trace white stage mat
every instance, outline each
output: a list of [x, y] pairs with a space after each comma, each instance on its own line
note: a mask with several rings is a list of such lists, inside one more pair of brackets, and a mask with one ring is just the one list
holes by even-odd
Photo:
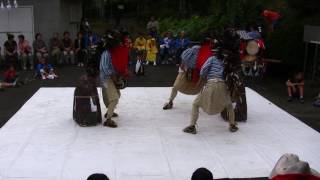
[[[128, 88], [124, 90], [117, 111], [120, 115], [116, 120], [120, 128], [112, 129], [101, 126], [86, 128], [78, 127], [72, 119], [73, 88], [42, 88], [18, 111], [0, 131], [0, 180], [84, 180], [92, 173], [105, 173], [113, 180], [188, 180], [195, 169], [201, 167], [205, 167], [211, 170], [216, 178], [224, 178], [267, 177], [269, 173], [280, 156], [285, 153], [296, 153], [304, 160], [309, 162], [314, 169], [320, 170], [320, 134], [265, 99], [252, 90], [247, 89], [248, 107], [249, 111], [248, 122], [239, 124], [240, 130], [236, 133], [229, 133], [227, 124], [218, 116], [209, 116], [201, 112], [197, 136], [183, 133], [182, 129], [189, 124], [192, 102], [195, 97], [179, 94], [176, 100], [174, 109], [167, 111], [162, 111], [162, 106], [167, 101], [171, 88]], [[104, 113], [105, 109], [102, 103]]]

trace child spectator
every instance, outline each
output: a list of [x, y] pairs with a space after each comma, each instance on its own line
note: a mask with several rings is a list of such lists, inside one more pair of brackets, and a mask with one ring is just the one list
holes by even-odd
[[8, 39], [4, 44], [4, 52], [6, 65], [8, 68], [11, 64], [14, 65], [15, 68], [18, 68], [18, 57], [17, 44], [15, 40], [14, 39], [14, 35], [11, 34], [7, 34]]
[[70, 58], [70, 60], [69, 64], [75, 64], [74, 60], [74, 56], [73, 43], [70, 37], [70, 36], [69, 32], [65, 31], [63, 35], [64, 37], [62, 41], [63, 45], [63, 59], [65, 64], [67, 64]]
[[53, 37], [50, 41], [50, 48], [52, 60], [53, 65], [54, 64], [61, 64], [61, 53], [62, 45], [61, 41], [59, 37], [59, 33], [54, 33]]
[[145, 54], [146, 48], [146, 44], [147, 42], [145, 38], [144, 38], [142, 33], [139, 33], [139, 35], [136, 39], [134, 43], [134, 47], [137, 51], [138, 54], [139, 52], [142, 56], [142, 58]]
[[27, 64], [31, 65], [30, 66], [30, 69], [33, 70], [34, 66], [32, 55], [32, 49], [28, 41], [26, 40], [25, 39], [24, 35], [20, 35], [18, 36], [19, 42], [18, 41], [19, 54], [20, 58], [22, 61], [22, 66], [23, 70], [27, 70]]
[[35, 40], [33, 44], [33, 47], [36, 54], [37, 60], [38, 60], [44, 57], [44, 58], [48, 57], [48, 51], [47, 47], [45, 43], [42, 39], [42, 35], [39, 33], [37, 33], [35, 37]]
[[15, 83], [17, 79], [17, 73], [13, 65], [9, 65], [11, 66], [4, 72], [4, 82], [9, 83]]
[[143, 76], [145, 74], [143, 62], [143, 58], [141, 52], [138, 52], [136, 57], [137, 59], [136, 58], [135, 72], [137, 76], [141, 76], [141, 75]]
[[80, 67], [84, 67], [84, 62], [86, 54], [85, 43], [82, 32], [78, 32], [77, 37], [74, 44], [75, 46], [75, 51], [77, 59], [78, 66]]
[[299, 101], [302, 103], [304, 103], [304, 78], [302, 72], [299, 72], [295, 74], [294, 75], [292, 78], [288, 79], [286, 83], [288, 94], [288, 102], [291, 102], [293, 100], [293, 96], [298, 95], [299, 95]]
[[42, 58], [39, 60], [39, 64], [37, 66], [37, 76], [38, 76], [42, 78], [42, 80], [51, 79], [55, 79], [59, 77], [54, 73], [53, 65], [52, 67], [52, 65], [47, 63], [45, 59], [46, 58]]
[[156, 43], [156, 39], [151, 37], [149, 34], [146, 47], [147, 53], [147, 55], [146, 60], [147, 60], [146, 64], [148, 65], [149, 63], [153, 63], [154, 66], [157, 66], [156, 61], [158, 50]]
[[173, 61], [172, 60], [172, 55], [174, 52], [174, 41], [172, 35], [173, 34], [169, 31], [167, 32], [166, 32], [163, 39], [161, 40], [160, 45], [160, 57], [162, 64], [169, 64], [169, 60]]

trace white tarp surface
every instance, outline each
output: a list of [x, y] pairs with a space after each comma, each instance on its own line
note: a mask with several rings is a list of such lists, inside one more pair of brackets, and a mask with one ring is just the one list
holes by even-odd
[[[107, 174], [111, 180], [188, 180], [196, 168], [205, 167], [211, 170], [216, 178], [224, 178], [267, 177], [269, 173], [280, 156], [285, 153], [297, 153], [302, 160], [308, 161], [313, 169], [320, 170], [320, 134], [268, 101], [252, 90], [247, 89], [248, 109], [248, 123], [239, 123], [240, 130], [236, 133], [229, 133], [227, 124], [218, 116], [209, 116], [204, 113], [200, 113], [197, 136], [183, 133], [182, 129], [189, 124], [190, 113], [194, 96], [178, 95], [172, 110], [163, 112], [162, 106], [167, 101], [171, 88], [128, 88], [123, 91], [117, 111], [121, 115], [116, 120], [120, 128], [112, 129], [101, 126], [86, 128], [78, 127], [72, 119], [73, 88], [42, 88], [18, 111], [0, 131], [0, 180], [85, 180], [90, 174], [99, 172]], [[103, 113], [106, 111], [101, 99]]]

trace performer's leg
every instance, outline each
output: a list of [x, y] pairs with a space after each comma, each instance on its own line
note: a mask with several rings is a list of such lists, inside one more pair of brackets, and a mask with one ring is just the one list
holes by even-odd
[[112, 128], [116, 128], [117, 126], [117, 124], [111, 119], [114, 115], [114, 111], [119, 101], [120, 95], [119, 91], [116, 88], [112, 80], [110, 79], [108, 79], [107, 82], [107, 87], [105, 91], [105, 96], [103, 97], [108, 99], [104, 100], [106, 104], [107, 103], [108, 103], [107, 108], [108, 108], [106, 116], [106, 121], [104, 124], [104, 126], [107, 126]]
[[199, 117], [199, 108], [200, 108], [199, 104], [200, 98], [200, 94], [195, 100], [193, 103], [192, 110], [191, 118], [191, 122], [189, 126], [183, 129], [185, 130], [182, 130], [186, 133], [195, 134], [197, 133], [196, 128], [195, 126]]
[[235, 116], [234, 109], [231, 103], [227, 106], [228, 118], [230, 126], [229, 129], [231, 132], [236, 132], [238, 130], [238, 126], [237, 128], [235, 121]]

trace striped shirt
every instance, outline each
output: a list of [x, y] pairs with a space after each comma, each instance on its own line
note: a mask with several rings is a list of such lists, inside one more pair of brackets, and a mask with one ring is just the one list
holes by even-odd
[[101, 56], [100, 65], [100, 80], [102, 85], [105, 85], [106, 80], [111, 76], [116, 74], [116, 72], [114, 68], [112, 62], [111, 55], [106, 49]]
[[199, 51], [201, 47], [198, 45], [196, 45], [192, 47], [187, 49], [181, 54], [182, 64], [187, 66], [189, 68], [195, 68], [197, 59], [199, 52]]
[[200, 72], [200, 76], [202, 77], [206, 77], [207, 79], [208, 80], [217, 78], [222, 79], [224, 79], [224, 67], [223, 62], [218, 59], [214, 56], [213, 56], [209, 58], [208, 59], [202, 67]]

